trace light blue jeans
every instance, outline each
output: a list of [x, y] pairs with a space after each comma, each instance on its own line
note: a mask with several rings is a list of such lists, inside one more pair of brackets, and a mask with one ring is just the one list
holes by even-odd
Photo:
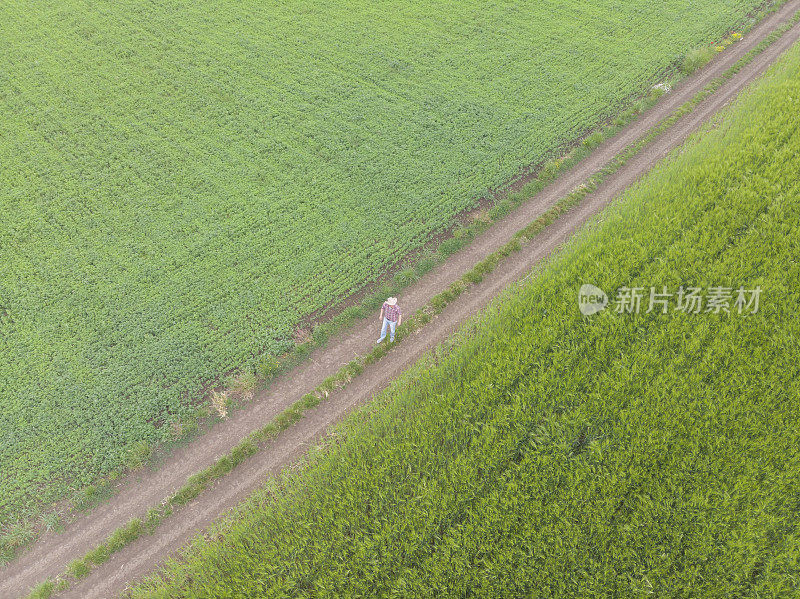
[[384, 317], [381, 331], [381, 335], [379, 339], [378, 338], [378, 343], [382, 342], [385, 338], [387, 333], [387, 328], [391, 329], [390, 330], [390, 342], [394, 342], [395, 336], [396, 322], [389, 321], [388, 318]]

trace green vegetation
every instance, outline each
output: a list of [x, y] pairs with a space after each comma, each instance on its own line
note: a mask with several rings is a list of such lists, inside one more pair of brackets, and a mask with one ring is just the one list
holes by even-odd
[[[624, 196], [532, 281], [512, 291], [490, 311], [458, 334], [452, 345], [426, 358], [369, 407], [355, 414], [303, 470], [272, 481], [211, 535], [213, 542], [197, 541], [183, 561], [133, 592], [134, 597], [213, 597], [238, 596], [509, 596], [618, 596], [789, 597], [798, 594], [800, 462], [796, 431], [800, 390], [800, 319], [796, 318], [800, 297], [800, 183], [794, 173], [800, 142], [800, 47], [720, 120]], [[609, 291], [626, 287], [762, 288], [759, 312], [618, 314], [611, 309], [586, 319], [577, 311], [577, 290], [585, 282]]]
[[563, 7], [526, 2], [490, 6], [476, 2], [461, 3], [457, 11], [434, 4], [306, 3], [288, 8], [238, 1], [211, 8], [205, 3], [75, 2], [70, 6], [5, 2], [0, 13], [8, 27], [0, 69], [3, 142], [0, 146], [0, 247], [0, 439], [0, 529], [47, 503], [146, 453], [140, 444], [168, 438], [193, 413], [190, 400], [210, 380], [290, 347], [295, 326], [306, 315], [359, 288], [452, 221], [452, 216], [526, 165], [545, 159], [646, 90], [691, 47], [721, 38], [757, 1], [715, 0], [692, 7], [689, 20], [684, 2], [603, 1], [579, 6], [563, 0]]
[[714, 49], [709, 46], [700, 46], [687, 53], [681, 65], [681, 70], [686, 74], [690, 74], [703, 67], [711, 61], [715, 54]]
[[[383, 344], [341, 368], [337, 374], [325, 380], [313, 393], [309, 393], [239, 444], [209, 468], [190, 477], [186, 484], [159, 506], [149, 509], [143, 529], [138, 519], [132, 519], [127, 525], [116, 530], [106, 541], [84, 556], [82, 561], [90, 568], [101, 563], [145, 532], [152, 533], [175, 511], [205, 491], [210, 484], [234, 469], [245, 459], [267, 445], [282, 431], [304, 416], [306, 410], [316, 407], [333, 392], [343, 388], [369, 365], [385, 356], [390, 346]], [[503, 260], [519, 250], [561, 215], [578, 204], [608, 176], [614, 173], [643, 148], [670, 127], [682, 116], [688, 113], [762, 51], [800, 20], [799, 14], [776, 30], [723, 74], [711, 82], [698, 94], [653, 128], [637, 142], [618, 155], [609, 165], [583, 185], [562, 199], [540, 217], [517, 233], [511, 241], [479, 263], [446, 291], [432, 298], [430, 302], [413, 315], [398, 329], [397, 342], [424, 326], [472, 284], [479, 282]], [[608, 124], [585, 139], [580, 146], [558, 160], [558, 168], [545, 169], [519, 192], [511, 194], [494, 208], [486, 220], [477, 220], [467, 227], [467, 238], [478, 234], [493, 221], [501, 218], [517, 205], [539, 192], [546, 183], [573, 166], [605, 139], [616, 134], [617, 126]], [[440, 253], [437, 259], [429, 255], [418, 260], [413, 279], [424, 274], [444, 258]], [[51, 592], [53, 581], [47, 580], [31, 591], [27, 599], [35, 599]], [[74, 577], [58, 577], [59, 588], [69, 588]], [[649, 108], [658, 98], [653, 95], [640, 104], [640, 111]], [[274, 360], [269, 370], [270, 375], [287, 366]], [[398, 292], [391, 290], [381, 295], [380, 300]], [[315, 336], [323, 329], [327, 334], [327, 326], [314, 329]], [[395, 289], [403, 288], [401, 282], [395, 281]], [[346, 322], [339, 318], [339, 324], [345, 326]], [[356, 313], [345, 318], [357, 318]], [[234, 387], [240, 383], [235, 378]]]

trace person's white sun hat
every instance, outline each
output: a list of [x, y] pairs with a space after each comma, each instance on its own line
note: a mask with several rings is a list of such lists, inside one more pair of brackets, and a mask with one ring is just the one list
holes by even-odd
[[386, 301], [386, 302], [389, 306], [393, 306], [397, 304], [397, 298], [395, 297], [389, 297]]

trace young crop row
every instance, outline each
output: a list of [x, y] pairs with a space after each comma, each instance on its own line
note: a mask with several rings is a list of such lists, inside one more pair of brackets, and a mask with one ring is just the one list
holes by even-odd
[[522, 1], [487, 7], [482, 1], [461, 2], [457, 9], [424, 2], [397, 2], [379, 6], [355, 2], [313, 2], [291, 7], [226, 1], [219, 5], [120, 2], [110, 6], [81, 2], [73, 10], [10, 0], [0, 10], [8, 29], [0, 67], [2, 130], [0, 181], [0, 304], [0, 530], [120, 466], [140, 444], [166, 439], [191, 416], [196, 395], [219, 376], [289, 348], [301, 318], [360, 289], [444, 227], [488, 189], [541, 160], [615, 112], [632, 97], [647, 90], [689, 47], [721, 38], [758, 0], [715, 0], [692, 6], [690, 19], [684, 2], [604, 1], [583, 4]]
[[[355, 414], [301, 471], [273, 480], [210, 536], [214, 541], [198, 540], [180, 563], [132, 592], [134, 597], [311, 596], [555, 596], [796, 596], [800, 538], [795, 522], [800, 483], [796, 428], [800, 387], [798, 293], [800, 242], [800, 185], [794, 171], [800, 144], [800, 48], [796, 48], [719, 121], [626, 194], [531, 281], [515, 289], [457, 335], [453, 345], [425, 358], [369, 407]], [[756, 314], [617, 314], [608, 310], [587, 318], [578, 312], [577, 292], [584, 282], [608, 291], [622, 287], [762, 287], [764, 299]]]

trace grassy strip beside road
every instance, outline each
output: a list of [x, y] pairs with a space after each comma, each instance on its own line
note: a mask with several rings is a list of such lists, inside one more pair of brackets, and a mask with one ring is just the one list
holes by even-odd
[[[144, 520], [134, 519], [126, 526], [116, 532], [101, 546], [71, 564], [66, 575], [55, 581], [47, 581], [32, 591], [30, 599], [48, 597], [55, 591], [68, 588], [73, 580], [82, 578], [90, 572], [91, 568], [106, 561], [110, 555], [146, 533], [153, 531], [178, 508], [197, 496], [212, 483], [232, 470], [248, 457], [263, 448], [281, 432], [302, 418], [305, 411], [316, 406], [334, 392], [344, 387], [367, 366], [385, 355], [390, 345], [377, 346], [369, 355], [355, 359], [323, 383], [313, 392], [306, 395], [264, 427], [253, 433], [209, 468], [191, 477], [183, 487], [161, 505], [150, 510]], [[776, 31], [723, 75], [709, 84], [702, 92], [652, 129], [647, 135], [618, 156], [603, 170], [547, 211], [541, 217], [519, 232], [513, 240], [478, 264], [468, 273], [447, 290], [436, 296], [398, 329], [397, 342], [421, 328], [471, 285], [477, 284], [504, 259], [521, 248], [561, 215], [577, 205], [606, 178], [618, 170], [644, 147], [669, 128], [682, 116], [687, 114], [800, 19], [799, 15], [790, 23]], [[588, 143], [563, 159], [558, 165], [515, 194], [510, 194], [505, 204], [498, 205], [490, 218], [501, 219], [507, 212], [536, 194], [561, 171], [571, 167], [584, 157], [583, 151], [588, 152], [592, 144]], [[462, 244], [467, 243], [485, 229], [487, 221], [477, 221], [467, 228], [467, 233], [456, 238]], [[402, 282], [396, 282], [398, 290]]]
[[[351, 416], [323, 450], [313, 452], [302, 471], [272, 480], [229, 520], [214, 529], [209, 542], [198, 540], [179, 563], [133, 591], [133, 597], [157, 598], [243, 596], [525, 596], [533, 592], [555, 597], [649, 594], [657, 596], [796, 596], [800, 550], [796, 499], [800, 494], [800, 455], [796, 444], [797, 397], [800, 392], [798, 293], [800, 242], [800, 186], [793, 169], [800, 146], [800, 47], [727, 113], [717, 129], [708, 130], [634, 188], [579, 237], [535, 279], [507, 294], [501, 302], [458, 334], [451, 348], [426, 358], [368, 407]], [[577, 289], [588, 281], [608, 291], [628, 287], [763, 288], [762, 305], [757, 313], [679, 313], [674, 304], [668, 313], [616, 314], [612, 309], [587, 320], [577, 310]]]

